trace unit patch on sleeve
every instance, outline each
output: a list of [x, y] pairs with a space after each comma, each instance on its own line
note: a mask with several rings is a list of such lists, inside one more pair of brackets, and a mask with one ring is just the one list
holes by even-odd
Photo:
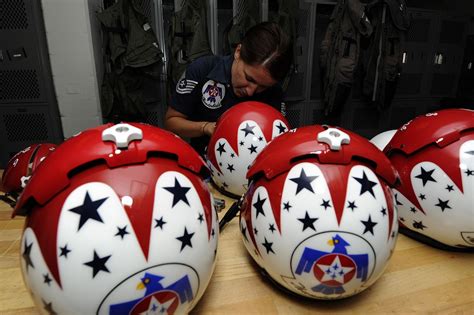
[[219, 108], [222, 106], [221, 102], [225, 95], [225, 89], [224, 85], [213, 80], [208, 80], [204, 85], [202, 89], [202, 101], [205, 106], [211, 109]]

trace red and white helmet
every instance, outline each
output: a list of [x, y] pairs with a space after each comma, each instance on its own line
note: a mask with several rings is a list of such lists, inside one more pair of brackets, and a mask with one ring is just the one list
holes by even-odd
[[375, 145], [381, 150], [383, 151], [384, 149], [393, 137], [397, 130], [389, 130], [378, 134], [369, 140]]
[[55, 144], [47, 143], [43, 143], [39, 144], [35, 144], [27, 147], [14, 155], [9, 161], [3, 173], [0, 188], [0, 190], [4, 192], [14, 200], [16, 200], [18, 196], [24, 188], [34, 172], [39, 165], [51, 152], [55, 150], [56, 146]]
[[400, 174], [401, 185], [394, 190], [399, 212], [399, 219], [404, 233], [428, 244], [447, 249], [474, 250], [474, 111], [465, 109], [448, 109], [419, 116], [401, 127], [392, 138], [384, 151]]
[[242, 204], [240, 220], [241, 231], [246, 248], [254, 259], [276, 283], [297, 294], [314, 299], [336, 299], [348, 297], [366, 289], [380, 277], [390, 258], [397, 239], [397, 217], [393, 196], [389, 187], [396, 182], [396, 172], [385, 155], [366, 139], [347, 130], [315, 125], [292, 130], [273, 141], [259, 154], [247, 175], [251, 183]]
[[221, 116], [217, 122], [215, 131], [209, 142], [207, 149], [207, 164], [210, 169], [213, 182], [221, 191], [233, 197], [240, 198], [248, 188], [248, 182], [246, 178], [246, 174], [251, 164], [255, 158], [271, 140], [289, 130], [289, 124], [283, 115], [278, 111], [272, 107], [266, 104], [254, 101], [247, 101], [234, 106], [228, 110]]
[[64, 142], [44, 161], [22, 193], [16, 206], [14, 215], [26, 215], [27, 219], [21, 242], [21, 267], [26, 284], [31, 291], [37, 307], [50, 313], [74, 314], [111, 313], [136, 314], [156, 309], [164, 313], [187, 313], [198, 302], [209, 282], [214, 268], [218, 234], [217, 217], [213, 207], [212, 197], [204, 180], [207, 170], [205, 163], [189, 145], [171, 133], [149, 125], [131, 124], [104, 125], [87, 130]]

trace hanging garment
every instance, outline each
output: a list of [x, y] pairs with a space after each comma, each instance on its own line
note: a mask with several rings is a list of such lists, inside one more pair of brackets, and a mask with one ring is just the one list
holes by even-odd
[[208, 32], [206, 8], [206, 0], [184, 0], [180, 10], [174, 14], [171, 27], [168, 35], [170, 43], [170, 62], [169, 71], [170, 87], [174, 87], [186, 68], [188, 64], [200, 57], [213, 54], [210, 45]]
[[286, 91], [290, 82], [292, 75], [298, 73], [298, 68], [297, 57], [299, 54], [297, 50], [297, 18], [298, 14], [299, 2], [292, 0], [278, 0], [278, 10], [277, 14], [272, 20], [279, 25], [285, 33], [289, 36], [292, 46], [292, 58], [293, 58], [290, 70], [285, 78], [282, 83], [282, 87], [284, 91]]
[[[240, 0], [237, 4], [236, 14], [223, 31], [223, 55], [231, 54], [244, 37], [246, 32], [260, 21], [259, 12], [259, 6], [258, 1]], [[281, 84], [284, 91], [286, 91], [290, 80], [293, 73], [297, 72], [297, 67], [296, 58], [297, 54], [296, 49], [296, 32], [298, 1], [290, 0], [277, 0], [278, 10], [273, 16], [269, 16], [269, 21], [276, 22], [292, 41], [293, 57], [291, 68], [289, 72]]]
[[[332, 14], [329, 25], [321, 45], [320, 61], [321, 65], [321, 83], [324, 107], [326, 114], [339, 112], [350, 94], [354, 81], [354, 75], [360, 61], [361, 52], [364, 56], [362, 63], [365, 69], [364, 84], [364, 95], [370, 96], [375, 104], [386, 104], [393, 96], [401, 67], [400, 52], [400, 40], [402, 33], [408, 29], [409, 23], [409, 18], [404, 0], [376, 0], [366, 5], [357, 0], [339, 0]], [[366, 41], [367, 51], [361, 51], [361, 40]], [[367, 9], [371, 10], [371, 15], [366, 14]], [[391, 8], [383, 10], [385, 6]], [[391, 16], [386, 15], [388, 10]]]
[[260, 21], [259, 12], [259, 8], [258, 1], [250, 0], [239, 0], [237, 3], [236, 14], [229, 22], [225, 28], [223, 34], [223, 54], [225, 55], [232, 54], [239, 43], [240, 43], [248, 29], [249, 29], [255, 25]]
[[322, 98], [326, 114], [340, 110], [350, 93], [353, 82], [355, 69], [358, 62], [360, 51], [360, 35], [369, 36], [372, 32], [372, 26], [365, 13], [363, 5], [357, 0], [339, 0], [330, 18], [330, 22], [321, 45], [320, 62], [321, 74]]
[[365, 74], [363, 82], [363, 94], [369, 102], [376, 106], [380, 111], [389, 107], [394, 96], [401, 70], [402, 62], [402, 51], [401, 46], [404, 36], [410, 25], [410, 21], [405, 2], [404, 0], [385, 0], [381, 1], [375, 1], [367, 5], [366, 10], [374, 30], [367, 49], [363, 51], [364, 56], [361, 60]]
[[131, 0], [119, 0], [114, 4], [96, 15], [102, 24], [104, 48], [104, 61], [105, 69], [101, 89], [101, 98], [102, 116], [109, 121], [132, 121], [143, 120], [146, 114], [143, 93], [144, 86], [143, 82], [146, 77], [158, 78], [160, 73], [163, 55], [157, 41], [156, 36], [145, 15], [140, 12]]

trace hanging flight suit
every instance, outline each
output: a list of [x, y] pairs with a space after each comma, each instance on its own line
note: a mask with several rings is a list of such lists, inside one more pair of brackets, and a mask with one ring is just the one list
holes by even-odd
[[[235, 49], [249, 29], [258, 23], [260, 19], [259, 14], [259, 6], [258, 1], [242, 0], [237, 3], [237, 13], [225, 28], [223, 34], [223, 54], [226, 55], [233, 53]], [[290, 71], [289, 72], [281, 84], [283, 91], [286, 91], [290, 80], [293, 73], [297, 72], [297, 66], [296, 59], [297, 55], [296, 48], [296, 37], [297, 33], [296, 29], [297, 19], [297, 11], [299, 6], [298, 1], [290, 0], [277, 0], [278, 10], [273, 16], [269, 16], [269, 20], [278, 24], [281, 28], [289, 37], [292, 42], [293, 48], [293, 59]]]
[[210, 45], [207, 25], [206, 0], [183, 0], [182, 8], [174, 14], [168, 36], [170, 43], [170, 57], [169, 76], [170, 82], [169, 87], [174, 88], [185, 70], [188, 64], [200, 57], [213, 54]]
[[322, 98], [326, 115], [333, 112], [339, 112], [350, 94], [354, 78], [354, 73], [358, 62], [360, 51], [360, 35], [368, 37], [372, 32], [372, 26], [365, 13], [363, 4], [358, 0], [339, 0], [330, 18], [330, 22], [321, 45], [320, 59]]
[[278, 0], [278, 10], [277, 15], [269, 19], [278, 24], [285, 33], [289, 36], [291, 43], [293, 52], [292, 55], [293, 60], [292, 61], [290, 70], [285, 78], [282, 83], [282, 87], [284, 91], [286, 91], [290, 82], [292, 75], [298, 72], [297, 56], [303, 53], [297, 51], [297, 20], [299, 5], [299, 1], [289, 0]]
[[363, 83], [363, 94], [369, 102], [376, 106], [380, 111], [389, 107], [394, 96], [402, 65], [402, 51], [401, 46], [405, 33], [408, 29], [410, 24], [410, 17], [404, 0], [377, 0], [368, 4], [366, 8], [367, 13], [374, 29], [373, 36], [371, 36], [367, 49], [363, 51], [363, 56], [361, 59], [361, 65], [365, 72]]
[[331, 20], [321, 45], [321, 83], [323, 99], [326, 114], [339, 112], [350, 94], [356, 69], [361, 65], [363, 76], [363, 94], [379, 109], [383, 109], [389, 105], [394, 95], [397, 81], [401, 71], [401, 45], [403, 34], [409, 27], [410, 19], [406, 5], [405, 0], [376, 0], [364, 5], [358, 0], [339, 0], [331, 16]]
[[227, 55], [232, 54], [239, 43], [240, 43], [248, 29], [249, 29], [255, 25], [260, 21], [259, 12], [259, 6], [258, 1], [250, 0], [238, 0], [236, 14], [228, 23], [223, 32], [223, 55]]
[[119, 0], [114, 4], [96, 15], [102, 24], [104, 44], [104, 63], [105, 67], [104, 76], [101, 88], [101, 100], [102, 116], [109, 121], [135, 121], [144, 120], [146, 114], [143, 93], [144, 81], [147, 76], [158, 78], [161, 70], [162, 54], [155, 35], [145, 15], [140, 12], [132, 0]]

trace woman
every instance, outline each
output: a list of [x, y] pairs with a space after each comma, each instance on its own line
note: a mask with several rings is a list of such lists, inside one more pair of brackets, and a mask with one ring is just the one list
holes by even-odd
[[183, 137], [191, 138], [191, 145], [202, 155], [210, 137], [213, 133], [215, 128], [215, 121], [228, 109], [234, 105], [244, 101], [253, 100], [269, 104], [280, 110], [281, 103], [283, 98], [283, 91], [278, 84], [286, 75], [290, 67], [292, 50], [288, 36], [284, 33], [276, 23], [266, 22], [256, 25], [248, 30], [241, 42], [236, 48], [233, 55], [224, 57], [216, 56], [206, 56], [198, 59], [189, 65], [177, 84], [165, 117], [165, 128]]

